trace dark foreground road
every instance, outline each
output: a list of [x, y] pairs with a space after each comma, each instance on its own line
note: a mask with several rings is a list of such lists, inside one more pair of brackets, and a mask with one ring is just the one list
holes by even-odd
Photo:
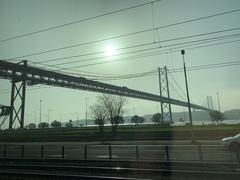
[[187, 163], [164, 163], [142, 162], [126, 162], [94, 161], [80, 161], [76, 162], [66, 161], [43, 161], [39, 162], [23, 161], [3, 161], [0, 165], [0, 179], [16, 179], [20, 180], [37, 179], [43, 180], [48, 179], [65, 179], [69, 180], [74, 179], [116, 179], [141, 180], [145, 179], [168, 180], [239, 180], [240, 176], [240, 168], [238, 165], [220, 164]]
[[75, 179], [119, 179], [140, 180], [144, 179], [177, 180], [240, 180], [240, 151], [231, 150], [224, 146], [218, 144], [212, 145], [201, 145], [197, 144], [193, 145], [186, 143], [169, 144], [165, 143], [151, 145], [147, 144], [142, 145], [140, 144], [89, 144], [67, 143], [63, 144], [55, 143], [9, 143], [0, 145], [0, 179], [20, 180], [37, 179], [41, 180], [48, 179], [64, 179], [68, 180]]

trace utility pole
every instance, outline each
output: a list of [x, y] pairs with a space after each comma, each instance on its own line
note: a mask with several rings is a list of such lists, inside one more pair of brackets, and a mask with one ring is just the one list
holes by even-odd
[[185, 122], [186, 120], [185, 108], [183, 107], [184, 120]]
[[207, 104], [209, 111], [210, 109], [210, 103], [209, 96], [207, 96]]
[[36, 122], [37, 124], [36, 119], [37, 119], [36, 115], [36, 111], [31, 111], [34, 113], [35, 117], [35, 122], [34, 120], [36, 127], [37, 125]]
[[219, 93], [217, 92], [218, 105], [219, 112], [221, 112], [220, 103]]
[[79, 127], [79, 119], [78, 112], [75, 112], [77, 120], [77, 127]]
[[42, 114], [42, 100], [40, 100], [40, 106], [39, 119], [39, 123], [41, 123], [41, 120], [42, 116], [41, 118]]
[[86, 128], [87, 126], [87, 119], [88, 109], [88, 105], [87, 102], [88, 104], [88, 99], [90, 98], [86, 97]]
[[59, 118], [61, 124], [62, 122], [62, 117], [60, 112], [59, 115], [60, 120]]
[[156, 105], [156, 107], [157, 111], [155, 112], [159, 113], [159, 105]]
[[50, 122], [50, 112], [54, 109], [48, 109], [48, 125]]
[[212, 96], [208, 97], [210, 98], [210, 107], [212, 111], [213, 109], [213, 105]]
[[189, 94], [188, 85], [187, 79], [186, 68], [184, 54], [185, 56], [185, 50], [181, 50], [181, 53], [183, 57], [183, 63], [184, 71], [185, 81], [186, 87], [187, 99], [188, 103], [189, 117], [191, 129], [191, 141], [194, 142], [195, 142], [194, 130], [193, 127], [192, 116], [190, 102]]

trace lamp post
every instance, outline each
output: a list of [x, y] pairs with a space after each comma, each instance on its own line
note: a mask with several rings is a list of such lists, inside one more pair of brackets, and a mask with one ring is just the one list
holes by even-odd
[[217, 92], [218, 105], [219, 112], [221, 112], [220, 103], [219, 93]]
[[47, 114], [48, 118], [48, 123], [50, 126], [49, 122], [50, 124], [50, 112], [54, 110], [52, 109], [48, 109], [48, 116]]
[[42, 100], [40, 100], [40, 106], [39, 119], [39, 123], [41, 123], [42, 110]]
[[155, 112], [159, 113], [159, 105], [156, 105], [156, 107], [157, 111]]
[[189, 117], [191, 129], [191, 141], [194, 142], [195, 142], [195, 139], [193, 126], [192, 117], [191, 108], [189, 95], [188, 84], [187, 79], [186, 68], [184, 54], [185, 56], [185, 50], [181, 50], [181, 54], [183, 57], [183, 64], [184, 70], [185, 82], [186, 86], [187, 100], [189, 113]]
[[60, 112], [59, 114], [59, 120], [61, 124], [62, 122], [62, 116]]
[[77, 122], [77, 127], [79, 127], [79, 119], [78, 112], [75, 112], [76, 116], [77, 120], [76, 118]]
[[89, 99], [90, 98], [86, 97], [86, 128], [87, 126], [87, 120], [88, 108], [88, 104], [87, 104]]
[[31, 111], [34, 113], [35, 117], [34, 121], [36, 126], [38, 125], [35, 123], [37, 123], [36, 120], [37, 119], [36, 115], [36, 111]]

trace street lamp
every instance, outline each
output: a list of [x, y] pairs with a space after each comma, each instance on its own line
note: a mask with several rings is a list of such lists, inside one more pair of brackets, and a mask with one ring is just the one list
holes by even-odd
[[40, 100], [40, 106], [39, 119], [39, 123], [41, 123], [42, 110], [42, 100]]
[[31, 111], [34, 113], [35, 117], [35, 122], [34, 120], [36, 127], [37, 125], [36, 122], [37, 124], [36, 119], [37, 119], [36, 115], [36, 111]]
[[159, 113], [159, 105], [156, 105], [156, 107], [157, 111], [155, 112]]
[[219, 93], [217, 91], [217, 95], [218, 105], [219, 112], [221, 112], [220, 103]]
[[75, 112], [77, 120], [77, 127], [79, 127], [79, 119], [78, 112]]
[[194, 132], [192, 119], [191, 108], [189, 95], [188, 84], [187, 79], [186, 68], [184, 54], [185, 56], [185, 50], [181, 50], [181, 54], [183, 57], [183, 64], [184, 70], [185, 82], [186, 86], [187, 100], [188, 103], [189, 117], [191, 129], [191, 141], [193, 142], [195, 141]]
[[50, 122], [50, 112], [54, 110], [52, 109], [48, 109], [48, 125]]
[[86, 99], [86, 128], [87, 126], [87, 112], [88, 114], [87, 110], [88, 106], [87, 108], [87, 103], [89, 98], [87, 96]]
[[62, 115], [63, 114], [59, 113], [59, 120], [61, 124], [62, 122]]

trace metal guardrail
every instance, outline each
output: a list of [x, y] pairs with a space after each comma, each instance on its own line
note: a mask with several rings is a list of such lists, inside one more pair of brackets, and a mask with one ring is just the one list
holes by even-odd
[[170, 162], [174, 162], [178, 161], [183, 162], [205, 162], [210, 163], [212, 162], [217, 163], [230, 163], [235, 164], [240, 163], [240, 151], [233, 151], [224, 146], [215, 145], [213, 146], [206, 145], [83, 145], [41, 145], [13, 145], [15, 144], [8, 145], [4, 145], [0, 145], [0, 159], [46, 159], [87, 160], [107, 160], [112, 161], [116, 160], [121, 161], [149, 161]]

